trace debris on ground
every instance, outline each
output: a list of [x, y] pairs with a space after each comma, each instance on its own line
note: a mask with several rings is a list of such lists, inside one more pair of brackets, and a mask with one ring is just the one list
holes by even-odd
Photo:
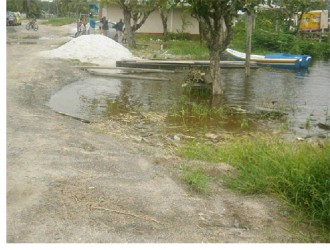
[[210, 91], [212, 87], [212, 81], [211, 77], [209, 73], [206, 73], [199, 69], [191, 69], [188, 73], [184, 83], [182, 85], [183, 88], [187, 88], [191, 90], [196, 89], [194, 90], [199, 90], [204, 89]]

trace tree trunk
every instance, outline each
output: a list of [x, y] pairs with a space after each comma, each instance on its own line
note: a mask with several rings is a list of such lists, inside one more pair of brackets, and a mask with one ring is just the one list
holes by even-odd
[[168, 16], [168, 12], [160, 10], [160, 14], [162, 22], [163, 28], [163, 33], [164, 41], [167, 41], [168, 39], [168, 33], [167, 24]]
[[129, 10], [123, 9], [124, 19], [125, 28], [127, 43], [130, 48], [136, 48], [136, 43], [134, 37], [134, 33], [132, 29], [131, 22], [131, 12]]
[[102, 17], [103, 12], [102, 14], [103, 10], [101, 9], [103, 9], [103, 5], [101, 1], [100, 0], [99, 9], [99, 13], [98, 11], [99, 19], [100, 21]]
[[220, 60], [220, 56], [219, 56], [221, 51], [216, 49], [211, 49], [210, 52], [210, 71], [211, 77], [213, 81], [212, 87], [212, 91], [213, 95], [219, 95], [223, 94], [222, 88], [221, 85], [221, 79]]
[[201, 24], [202, 23], [198, 22], [199, 26], [199, 37], [200, 45], [202, 45], [204, 38], [203, 32], [202, 31]]
[[252, 22], [253, 17], [252, 14], [247, 12], [246, 17], [246, 53], [245, 70], [245, 76], [248, 77], [250, 76], [251, 72], [250, 65], [251, 49], [251, 45], [252, 27], [253, 23]]
[[303, 17], [303, 16], [305, 12], [303, 10], [299, 16], [298, 14], [297, 27], [296, 25], [294, 32], [292, 33], [296, 35], [299, 31], [300, 33], [300, 27]]
[[26, 3], [25, 6], [24, 11], [26, 12], [26, 16], [29, 17], [30, 17], [30, 1], [32, 0], [26, 0], [25, 3]]

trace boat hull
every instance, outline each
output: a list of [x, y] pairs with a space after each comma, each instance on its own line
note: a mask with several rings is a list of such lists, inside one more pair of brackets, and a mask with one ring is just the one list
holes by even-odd
[[[253, 62], [257, 63], [257, 65], [261, 66], [277, 68], [284, 69], [296, 70], [303, 69], [307, 69], [309, 66], [311, 59], [311, 57], [307, 55], [299, 55], [289, 54], [277, 53], [279, 54], [258, 55], [256, 55], [252, 54], [250, 58], [251, 62]], [[226, 52], [234, 59], [240, 61], [245, 61], [246, 55], [245, 53], [240, 52], [230, 49], [226, 49]]]

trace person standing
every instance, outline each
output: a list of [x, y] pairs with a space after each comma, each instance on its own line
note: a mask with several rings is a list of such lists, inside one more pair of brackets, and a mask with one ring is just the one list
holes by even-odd
[[87, 33], [87, 29], [86, 24], [87, 26], [87, 21], [86, 16], [82, 16], [81, 20], [82, 24], [82, 35], [86, 35]]
[[120, 19], [120, 21], [114, 25], [115, 30], [116, 28], [118, 43], [122, 43], [123, 36], [123, 32], [124, 22], [123, 24], [122, 19]]
[[104, 18], [103, 16], [102, 21], [102, 25], [103, 35], [107, 36], [107, 37], [111, 36], [109, 34], [109, 28], [108, 21], [105, 16]]
[[83, 15], [79, 20], [79, 22], [77, 24], [77, 31], [75, 35], [75, 37], [77, 37], [81, 35], [86, 35], [86, 19]]
[[102, 35], [103, 34], [102, 27], [102, 20], [104, 19], [100, 18], [99, 21], [99, 29], [98, 34]]
[[94, 18], [92, 14], [90, 14], [89, 19], [89, 34], [95, 34], [95, 27], [96, 23]]

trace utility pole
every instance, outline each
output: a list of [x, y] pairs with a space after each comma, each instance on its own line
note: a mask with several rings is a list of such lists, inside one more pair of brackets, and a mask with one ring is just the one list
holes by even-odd
[[246, 13], [246, 50], [245, 69], [245, 73], [246, 77], [249, 77], [251, 73], [250, 65], [251, 49], [252, 29], [253, 21], [253, 17], [252, 12], [248, 11]]

